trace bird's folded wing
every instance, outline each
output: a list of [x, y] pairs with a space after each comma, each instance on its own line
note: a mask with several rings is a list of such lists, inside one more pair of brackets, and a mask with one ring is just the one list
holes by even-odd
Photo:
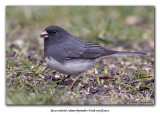
[[105, 56], [109, 55], [108, 56], [116, 53], [116, 51], [107, 50], [104, 48], [92, 43], [86, 43], [84, 47], [83, 45], [83, 48], [79, 48], [82, 50], [74, 49], [76, 50], [70, 50], [66, 53], [68, 54], [67, 58], [70, 59], [93, 59], [97, 58], [101, 56]]

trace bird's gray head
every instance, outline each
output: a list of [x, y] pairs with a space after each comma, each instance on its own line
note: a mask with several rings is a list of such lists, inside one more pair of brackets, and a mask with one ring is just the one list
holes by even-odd
[[68, 32], [60, 27], [54, 25], [46, 27], [42, 33], [41, 32], [40, 37], [45, 39], [45, 41], [54, 42], [59, 42], [66, 41], [64, 40], [68, 38], [66, 37], [70, 34]]

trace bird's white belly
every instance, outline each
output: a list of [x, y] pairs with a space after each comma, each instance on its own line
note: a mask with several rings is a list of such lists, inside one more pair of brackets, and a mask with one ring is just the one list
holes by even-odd
[[85, 59], [81, 60], [68, 60], [67, 62], [61, 63], [54, 59], [55, 58], [49, 57], [51, 58], [46, 57], [45, 59], [48, 65], [58, 71], [63, 73], [72, 75], [77, 74], [78, 74], [85, 71], [89, 68], [95, 64], [94, 61], [89, 60]]

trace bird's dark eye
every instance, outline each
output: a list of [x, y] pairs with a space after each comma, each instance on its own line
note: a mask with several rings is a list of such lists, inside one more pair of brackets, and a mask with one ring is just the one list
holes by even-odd
[[58, 31], [54, 30], [47, 29], [46, 31], [50, 34], [54, 34]]
[[53, 31], [53, 34], [57, 33], [55, 32], [57, 31]]

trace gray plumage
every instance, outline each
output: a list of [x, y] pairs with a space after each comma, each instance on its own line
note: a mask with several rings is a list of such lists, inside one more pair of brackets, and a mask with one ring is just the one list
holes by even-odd
[[[87, 69], [92, 66], [97, 62], [107, 57], [115, 55], [145, 55], [145, 53], [137, 52], [122, 52], [110, 50], [108, 50], [102, 47], [95, 44], [86, 42], [68, 33], [68, 32], [61, 28], [53, 25], [54, 26], [51, 26], [47, 27], [41, 35], [41, 37], [44, 37], [44, 53], [48, 64], [57, 70], [63, 73], [70, 74], [74, 74], [78, 73], [83, 72]], [[73, 67], [71, 67], [71, 69], [67, 66], [68, 68], [68, 72], [67, 69], [63, 68], [63, 65], [70, 64], [68, 63], [72, 63]], [[85, 68], [83, 70], [79, 69], [82, 64], [82, 63], [86, 63], [83, 68]], [[60, 66], [58, 68], [55, 64], [55, 63]], [[51, 65], [51, 62], [55, 62], [53, 63]], [[76, 64], [77, 62], [77, 66]], [[88, 66], [87, 64], [88, 62]], [[86, 69], [85, 67], [86, 65]], [[75, 68], [75, 72], [74, 70]]]

